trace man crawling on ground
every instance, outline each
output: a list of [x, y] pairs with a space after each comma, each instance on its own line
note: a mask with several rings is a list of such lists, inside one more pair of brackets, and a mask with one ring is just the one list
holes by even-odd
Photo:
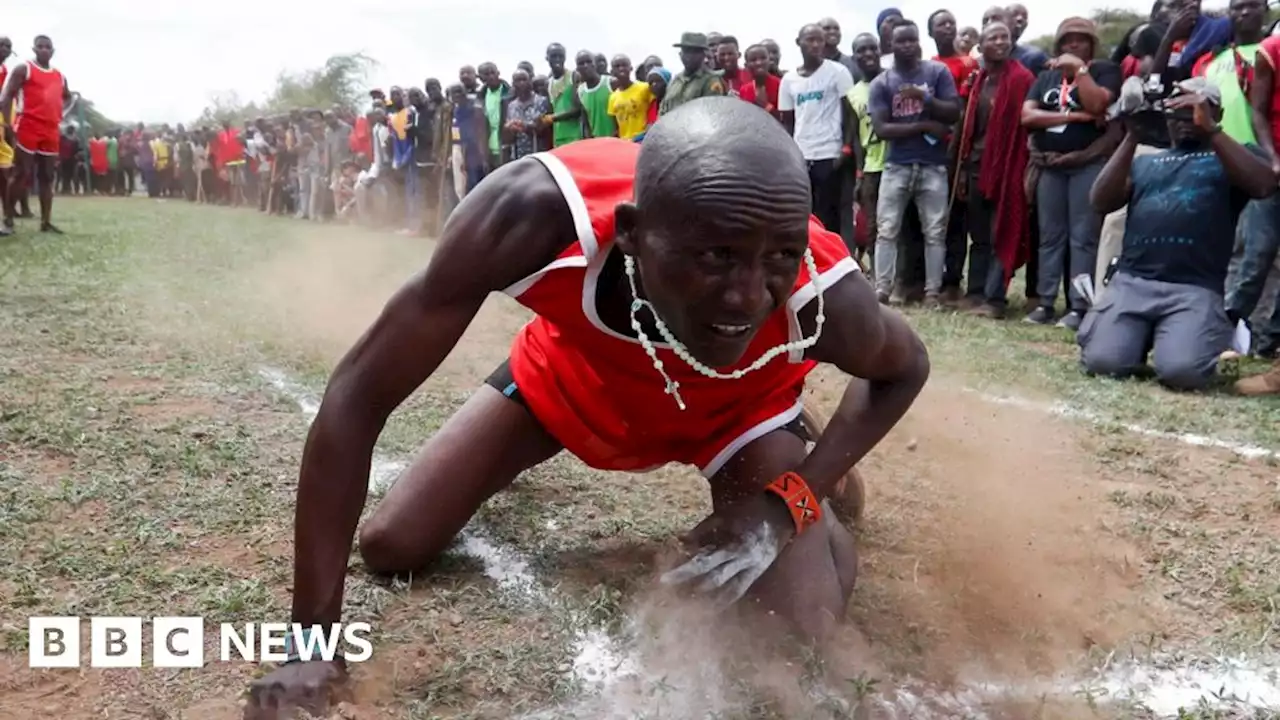
[[[692, 532], [694, 556], [662, 578], [734, 602], [746, 596], [786, 619], [805, 637], [823, 637], [844, 613], [858, 569], [852, 535], [832, 518], [828, 499], [844, 477], [906, 413], [928, 378], [929, 362], [923, 343], [896, 312], [883, 308], [842, 241], [811, 217], [807, 165], [792, 139], [768, 113], [734, 98], [708, 98], [689, 103], [657, 122], [642, 146], [611, 138], [582, 141], [501, 167], [456, 208], [426, 269], [403, 287], [336, 368], [305, 446], [298, 495], [293, 621], [311, 627], [340, 622], [347, 559], [366, 495], [373, 447], [389, 415], [439, 367], [492, 292], [506, 292], [537, 314], [516, 336], [509, 357], [431, 440], [360, 531], [360, 551], [368, 568], [385, 574], [421, 569], [442, 553], [486, 500], [510, 485], [518, 474], [567, 450], [597, 470], [642, 471], [673, 462], [697, 466], [709, 482], [714, 512]], [[293, 661], [254, 683], [246, 718], [273, 718], [291, 706], [328, 703], [328, 688], [346, 674], [341, 662]], [[854, 378], [811, 453], [800, 420], [804, 378], [819, 363], [830, 363]]]

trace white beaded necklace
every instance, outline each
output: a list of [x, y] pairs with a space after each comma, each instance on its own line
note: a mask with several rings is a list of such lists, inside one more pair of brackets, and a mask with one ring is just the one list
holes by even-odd
[[630, 323], [645, 351], [651, 359], [655, 368], [666, 382], [666, 393], [673, 396], [680, 409], [685, 410], [686, 406], [679, 392], [679, 383], [673, 380], [665, 370], [663, 361], [658, 358], [656, 348], [644, 331], [636, 313], [647, 307], [661, 336], [677, 356], [700, 374], [713, 379], [739, 379], [748, 373], [761, 369], [774, 358], [781, 354], [813, 347], [819, 340], [825, 319], [824, 310], [824, 299], [819, 275], [811, 250], [807, 247], [803, 256], [810, 279], [816, 291], [818, 303], [814, 334], [807, 338], [782, 344], [769, 349], [747, 368], [735, 370], [730, 373], [722, 373], [700, 362], [688, 350], [671, 332], [650, 302], [639, 297], [636, 281], [635, 261], [631, 255], [625, 256], [624, 267], [633, 298], [630, 309]]

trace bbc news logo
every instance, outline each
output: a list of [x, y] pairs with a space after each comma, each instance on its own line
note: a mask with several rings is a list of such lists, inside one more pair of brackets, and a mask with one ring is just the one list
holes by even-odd
[[[219, 625], [219, 658], [221, 662], [285, 662], [294, 656], [302, 660], [332, 660], [340, 654], [347, 662], [364, 662], [372, 656], [371, 628], [368, 623], [358, 622], [311, 628], [298, 623], [245, 623], [241, 625], [225, 623]], [[143, 668], [144, 644], [144, 617], [93, 617], [89, 619], [90, 668]], [[151, 620], [151, 664], [158, 668], [199, 668], [205, 665], [205, 624], [202, 617], [156, 617]], [[81, 666], [81, 617], [30, 617], [29, 622], [29, 668], [77, 668]]]

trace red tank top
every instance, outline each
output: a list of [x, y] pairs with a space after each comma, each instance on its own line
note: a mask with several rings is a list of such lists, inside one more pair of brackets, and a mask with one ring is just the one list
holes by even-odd
[[108, 148], [107, 141], [102, 139], [93, 139], [89, 141], [90, 163], [91, 167], [96, 174], [104, 174], [109, 168]]
[[[596, 307], [597, 284], [614, 240], [614, 211], [617, 203], [632, 201], [635, 167], [641, 145], [613, 138], [583, 140], [533, 156], [544, 164], [559, 186], [572, 213], [578, 238], [547, 266], [504, 291], [538, 315], [518, 333], [512, 349], [510, 365], [517, 387], [545, 428], [570, 451], [597, 468], [635, 471], [698, 454], [709, 439], [740, 425], [744, 416], [772, 403], [795, 404], [803, 387], [803, 380], [816, 364], [795, 350], [736, 380], [709, 379], [693, 370], [666, 345], [651, 337], [666, 371], [677, 382], [687, 410], [681, 411], [640, 342], [605, 326]], [[765, 321], [737, 366], [719, 369], [722, 373], [749, 366], [770, 348], [803, 337], [797, 313], [817, 296], [803, 263], [788, 302]], [[810, 219], [810, 246], [824, 289], [857, 268], [841, 238]]]
[[1280, 148], [1280, 36], [1268, 36], [1261, 44], [1260, 52], [1272, 68], [1271, 104], [1269, 109], [1273, 143]]
[[65, 86], [62, 74], [58, 70], [41, 68], [36, 63], [29, 61], [26, 81], [22, 88], [22, 115], [25, 120], [33, 120], [57, 126], [63, 120], [63, 97]]

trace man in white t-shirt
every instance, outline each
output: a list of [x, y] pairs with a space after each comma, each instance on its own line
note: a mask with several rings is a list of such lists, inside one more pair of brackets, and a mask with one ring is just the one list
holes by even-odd
[[391, 132], [387, 125], [385, 110], [376, 109], [369, 114], [373, 151], [373, 160], [367, 171], [361, 172], [356, 184], [357, 207], [362, 223], [377, 224], [385, 218], [387, 190], [384, 177], [391, 169]]
[[851, 182], [848, 170], [853, 166], [851, 148], [845, 141], [845, 129], [849, 126], [850, 110], [846, 96], [854, 84], [847, 67], [824, 58], [826, 41], [823, 29], [814, 23], [802, 28], [797, 39], [804, 65], [782, 77], [779, 93], [778, 107], [784, 124], [795, 140], [809, 166], [813, 212], [829, 231], [840, 232], [841, 191], [845, 182]]

